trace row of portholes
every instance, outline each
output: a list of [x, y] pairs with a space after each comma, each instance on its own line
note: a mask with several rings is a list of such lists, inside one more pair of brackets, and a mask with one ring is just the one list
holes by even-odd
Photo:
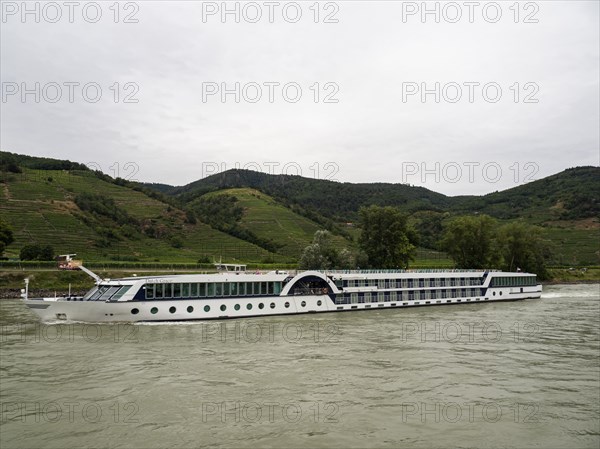
[[[176, 313], [177, 310], [175, 306], [171, 306], [168, 311], [172, 314]], [[153, 315], [159, 312], [157, 307], [152, 307], [150, 311]], [[131, 314], [136, 315], [140, 312], [138, 308], [134, 308], [131, 310]], [[192, 313], [194, 310], [194, 306], [187, 306], [187, 313]], [[227, 310], [227, 306], [223, 303], [220, 307], [220, 310], [224, 312]], [[203, 310], [206, 312], [210, 312], [211, 308], [209, 305], [205, 305]], [[250, 302], [246, 305], [247, 310], [252, 310], [253, 306]], [[235, 303], [234, 308], [236, 311], [240, 310], [240, 305]], [[259, 303], [258, 306], [259, 309], [264, 309], [264, 303]], [[276, 303], [270, 303], [270, 308], [273, 309], [276, 307]], [[306, 301], [301, 301], [301, 307], [306, 307]], [[285, 308], [289, 308], [291, 303], [287, 302], [284, 305]], [[316, 305], [321, 306], [322, 305], [322, 301], [318, 300]]]

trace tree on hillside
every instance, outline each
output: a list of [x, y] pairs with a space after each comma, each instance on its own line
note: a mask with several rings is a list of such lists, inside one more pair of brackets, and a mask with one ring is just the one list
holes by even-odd
[[462, 216], [451, 219], [444, 224], [444, 232], [440, 243], [442, 248], [451, 256], [458, 268], [489, 268], [497, 265], [500, 261], [496, 240], [495, 227], [495, 221], [490, 217], [486, 215], [479, 215], [477, 216]]
[[332, 239], [332, 235], [329, 231], [323, 230], [315, 231], [313, 242], [303, 250], [299, 263], [299, 269], [321, 269], [352, 268], [354, 265], [353, 255], [346, 249], [339, 250], [334, 247]]
[[0, 256], [2, 255], [6, 247], [11, 244], [14, 240], [13, 232], [11, 227], [5, 222], [0, 219]]
[[420, 246], [432, 249], [439, 249], [439, 241], [443, 232], [443, 221], [450, 213], [446, 213], [428, 210], [418, 211], [410, 216], [409, 221], [413, 226], [419, 230]]
[[4, 152], [0, 152], [0, 172], [4, 171], [5, 172], [17, 173], [21, 173], [22, 171], [17, 162], [15, 156], [10, 153]]
[[407, 268], [410, 260], [414, 259], [416, 248], [414, 244], [417, 240], [416, 230], [407, 227], [407, 218], [396, 207], [381, 207], [373, 205], [366, 208], [362, 207], [359, 211], [361, 231], [359, 242], [361, 249], [367, 254], [369, 266], [376, 268]]
[[53, 247], [49, 245], [41, 246], [43, 245], [34, 244], [32, 245], [26, 245], [21, 249], [20, 254], [20, 260], [30, 260], [49, 261], [54, 260], [55, 256]]
[[519, 269], [527, 272], [536, 273], [540, 279], [544, 279], [548, 278], [548, 273], [546, 267], [546, 261], [550, 256], [550, 250], [548, 245], [542, 237], [542, 232], [540, 228], [521, 222], [513, 222], [502, 226], [498, 231], [498, 237], [499, 247], [503, 260], [502, 269], [506, 271], [515, 271]]

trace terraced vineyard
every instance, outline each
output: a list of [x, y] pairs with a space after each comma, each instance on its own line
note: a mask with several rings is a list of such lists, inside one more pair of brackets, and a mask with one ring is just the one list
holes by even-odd
[[[14, 228], [15, 242], [7, 249], [7, 257], [17, 257], [19, 248], [26, 244], [38, 243], [52, 245], [56, 251], [61, 253], [74, 252], [86, 260], [119, 259], [128, 260], [177, 261], [195, 262], [202, 257], [217, 258], [222, 257], [227, 260], [261, 261], [266, 258], [283, 259], [253, 244], [218, 231], [203, 223], [190, 224], [185, 222], [185, 212], [149, 197], [141, 192], [101, 180], [91, 172], [48, 171], [24, 169], [22, 174], [3, 174], [4, 178], [0, 215]], [[132, 218], [160, 229], [164, 234], [164, 238], [151, 238], [140, 232], [130, 238], [123, 238], [108, 244], [90, 223], [95, 220], [80, 210], [74, 202], [75, 195], [83, 192], [98, 193], [113, 199], [118, 206], [126, 211]], [[174, 247], [171, 243], [175, 237], [182, 243], [181, 247]]]
[[[299, 258], [304, 248], [312, 242], [315, 232], [322, 228], [316, 223], [293, 212], [271, 197], [257, 190], [248, 188], [235, 188], [207, 194], [204, 196], [221, 195], [227, 195], [235, 197], [238, 205], [242, 207], [244, 211], [240, 223], [244, 227], [259, 237], [274, 242], [278, 247], [278, 253], [286, 255], [295, 259]], [[333, 236], [334, 244], [339, 248], [350, 247], [354, 244], [339, 236]]]

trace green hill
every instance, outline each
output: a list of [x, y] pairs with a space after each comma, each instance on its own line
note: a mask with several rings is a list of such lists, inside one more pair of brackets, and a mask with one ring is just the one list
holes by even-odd
[[479, 197], [458, 197], [454, 199], [457, 210], [482, 212], [501, 219], [525, 218], [533, 222], [541, 224], [545, 222], [560, 220], [583, 220], [600, 216], [600, 167], [578, 167], [569, 169], [557, 174], [500, 192], [496, 192]]
[[226, 261], [294, 263], [317, 229], [330, 229], [339, 247], [355, 248], [359, 230], [355, 225], [360, 207], [372, 204], [396, 206], [411, 215], [410, 220], [421, 232], [424, 249], [419, 250], [418, 263], [446, 264], [449, 259], [434, 250], [442, 221], [456, 214], [485, 213], [502, 220], [522, 219], [546, 227], [546, 236], [553, 242], [556, 264], [577, 265], [600, 265], [598, 216], [600, 212], [600, 167], [580, 167], [504, 191], [482, 196], [449, 197], [423, 188], [399, 184], [355, 184], [280, 175], [271, 175], [243, 170], [231, 170], [179, 187], [162, 184], [139, 184], [111, 178], [75, 162], [33, 157], [0, 152], [0, 216], [14, 228], [16, 242], [9, 246], [6, 255], [16, 257], [21, 247], [30, 243], [50, 244], [59, 252], [74, 252], [87, 261], [124, 260], [175, 262], [191, 262], [222, 257]]
[[[22, 168], [22, 173], [0, 172], [1, 191], [0, 214], [14, 230], [15, 242], [6, 249], [8, 257], [16, 257], [20, 248], [28, 243], [51, 244], [58, 252], [73, 252], [85, 260], [122, 260], [195, 262], [203, 257], [232, 260], [261, 261], [269, 256], [269, 252], [257, 246], [214, 229], [201, 222], [189, 223], [185, 212], [131, 188], [105, 181], [89, 170], [39, 170]], [[75, 202], [85, 194], [95, 198], [104, 198], [114, 203], [113, 212], [108, 215], [101, 213], [101, 209], [83, 210]], [[121, 213], [120, 217], [114, 213], [115, 209]]]
[[446, 210], [451, 204], [451, 198], [421, 187], [413, 187], [402, 184], [388, 184], [382, 183], [362, 184], [342, 183], [325, 180], [312, 179], [289, 175], [272, 175], [246, 170], [228, 170], [228, 171], [199, 180], [182, 187], [178, 187], [167, 191], [184, 202], [188, 202], [199, 196], [212, 191], [233, 188], [250, 188], [258, 190], [271, 196], [286, 205], [299, 205], [323, 216], [342, 221], [355, 221], [359, 208], [373, 204], [397, 206], [408, 212], [420, 210]]
[[[599, 231], [600, 199], [600, 167], [576, 167], [557, 174], [503, 191], [481, 196], [466, 196], [450, 197], [419, 187], [387, 183], [364, 184], [339, 183], [330, 181], [282, 175], [271, 175], [243, 170], [231, 170], [182, 186], [163, 190], [184, 203], [191, 202], [208, 192], [237, 188], [251, 188], [269, 195], [276, 201], [322, 223], [355, 222], [359, 208], [372, 204], [395, 206], [414, 217], [414, 221], [424, 236], [423, 243], [431, 249], [435, 246], [422, 216], [450, 216], [456, 214], [485, 213], [503, 221], [521, 219], [546, 228], [546, 235], [553, 245], [555, 257], [552, 263], [571, 265], [600, 265]], [[344, 230], [352, 234], [357, 233], [355, 228]]]
[[359, 208], [373, 204], [395, 206], [408, 213], [424, 210], [467, 213], [474, 212], [485, 213], [500, 219], [507, 219], [523, 217], [531, 218], [540, 223], [553, 219], [583, 219], [600, 216], [600, 167], [576, 167], [557, 174], [503, 191], [481, 196], [467, 196], [449, 197], [424, 188], [398, 184], [381, 183], [363, 184], [342, 183], [287, 175], [272, 175], [244, 170], [229, 170], [191, 183], [182, 187], [160, 188], [186, 203], [208, 192], [232, 188], [252, 188], [267, 194], [286, 204], [299, 204], [324, 216], [346, 221], [355, 221]]

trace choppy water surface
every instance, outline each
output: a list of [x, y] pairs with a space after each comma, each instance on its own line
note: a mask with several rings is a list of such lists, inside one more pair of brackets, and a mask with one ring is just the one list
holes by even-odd
[[41, 325], [18, 300], [0, 303], [1, 347], [0, 351], [1, 447], [35, 448], [108, 447], [332, 447], [598, 447], [600, 443], [600, 285], [594, 285], [546, 286], [542, 300], [310, 315], [192, 323], [131, 325], [87, 325], [76, 323]]

